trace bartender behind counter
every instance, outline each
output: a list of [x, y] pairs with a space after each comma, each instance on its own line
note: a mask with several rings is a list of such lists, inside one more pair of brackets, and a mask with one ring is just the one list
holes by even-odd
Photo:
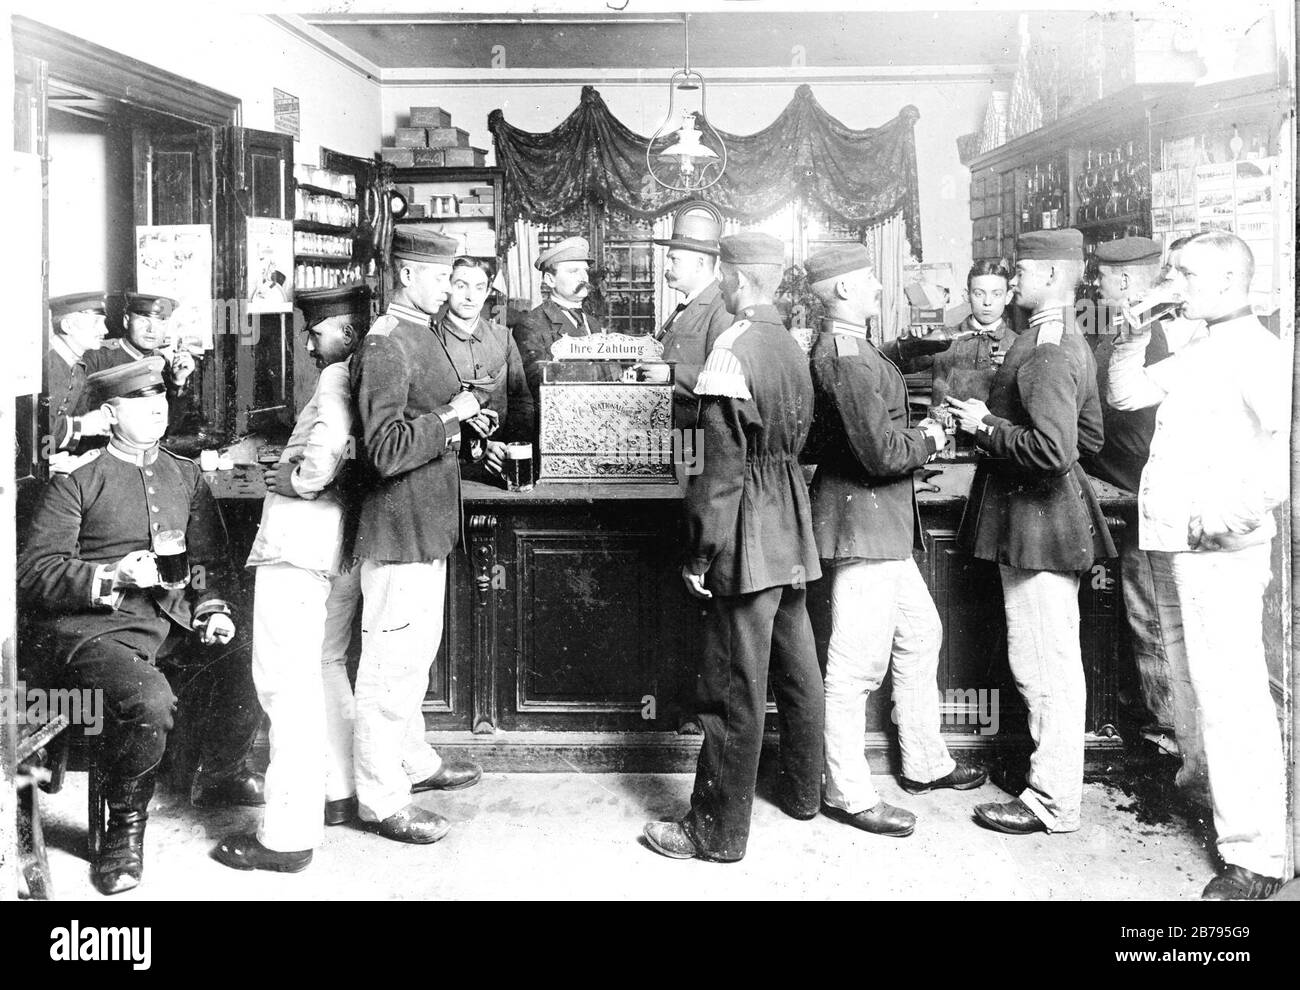
[[587, 239], [571, 236], [540, 254], [534, 266], [542, 272], [543, 283], [549, 290], [549, 298], [531, 311], [514, 332], [527, 381], [535, 406], [539, 404], [541, 373], [540, 363], [551, 360], [551, 345], [564, 336], [590, 336], [597, 324], [582, 308], [591, 288], [588, 266], [593, 261]]
[[505, 442], [532, 440], [535, 426], [534, 403], [518, 348], [508, 329], [492, 321], [483, 311], [491, 279], [487, 261], [461, 256], [453, 264], [448, 302], [435, 320], [435, 329], [464, 386], [472, 390], [481, 405], [479, 414], [465, 422], [466, 436], [460, 452], [464, 479], [482, 480], [490, 473], [500, 475]]

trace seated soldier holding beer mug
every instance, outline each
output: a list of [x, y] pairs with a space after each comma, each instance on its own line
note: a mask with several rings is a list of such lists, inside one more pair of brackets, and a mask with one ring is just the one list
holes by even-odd
[[52, 477], [42, 496], [17, 564], [18, 591], [24, 612], [33, 618], [25, 643], [44, 657], [33, 678], [67, 687], [103, 692], [104, 734], [94, 745], [108, 810], [107, 831], [92, 865], [92, 878], [101, 893], [112, 894], [138, 886], [143, 871], [143, 837], [158, 767], [176, 722], [192, 722], [201, 761], [191, 796], [197, 805], [261, 805], [263, 779], [244, 764], [262, 719], [246, 659], [240, 651], [209, 649], [230, 642], [236, 630], [223, 591], [229, 576], [224, 527], [198, 465], [158, 446], [169, 416], [162, 358], [154, 357], [94, 372], [85, 381], [91, 407], [102, 413], [112, 429], [109, 446], [92, 452], [72, 473]]

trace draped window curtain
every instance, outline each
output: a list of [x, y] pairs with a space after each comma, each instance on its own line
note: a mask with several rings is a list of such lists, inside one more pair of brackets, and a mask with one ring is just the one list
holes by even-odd
[[[728, 150], [727, 171], [703, 195], [724, 214], [747, 224], [756, 224], [791, 202], [802, 202], [842, 224], [870, 228], [900, 214], [912, 252], [920, 258], [921, 246], [914, 131], [920, 112], [908, 105], [881, 127], [851, 130], [824, 110], [805, 84], [771, 125], [752, 135], [722, 134]], [[498, 164], [503, 170], [504, 238], [514, 238], [517, 219], [540, 225], [595, 204], [614, 214], [645, 223], [670, 213], [691, 197], [645, 181], [646, 137], [634, 133], [612, 115], [596, 89], [584, 86], [579, 105], [554, 131], [533, 133], [508, 124], [499, 108], [488, 116]]]

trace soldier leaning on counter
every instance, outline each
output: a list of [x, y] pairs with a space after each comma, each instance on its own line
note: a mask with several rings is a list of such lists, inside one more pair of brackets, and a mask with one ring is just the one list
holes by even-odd
[[271, 722], [270, 757], [265, 786], [266, 808], [259, 829], [230, 834], [215, 848], [215, 859], [233, 868], [296, 872], [306, 869], [322, 836], [322, 798], [325, 824], [342, 824], [358, 815], [353, 763], [354, 700], [345, 662], [360, 597], [359, 569], [353, 560], [354, 498], [347, 476], [354, 451], [354, 418], [349, 379], [350, 358], [362, 338], [369, 313], [369, 293], [363, 285], [296, 292], [294, 302], [303, 311], [307, 353], [321, 371], [313, 395], [301, 411], [278, 464], [265, 470], [267, 495], [247, 566], [256, 570], [253, 622], [252, 670], [260, 702]]
[[[17, 565], [18, 591], [31, 625], [28, 651], [43, 658], [33, 680], [103, 693], [105, 730], [92, 744], [108, 810], [106, 835], [92, 864], [92, 879], [101, 893], [112, 894], [138, 886], [143, 872], [143, 840], [156, 774], [174, 726], [199, 733], [200, 768], [191, 794], [196, 805], [262, 805], [264, 781], [244, 764], [262, 719], [247, 662], [239, 651], [212, 649], [233, 639], [235, 629], [224, 593], [230, 578], [225, 535], [215, 503], [196, 463], [157, 446], [168, 421], [162, 358], [151, 358], [94, 372], [86, 379], [86, 402], [111, 424], [109, 446], [91, 452], [71, 473], [52, 477], [42, 496]], [[183, 531], [194, 576], [185, 588], [163, 588], [153, 547], [158, 533]]]
[[482, 770], [472, 763], [445, 761], [426, 741], [422, 704], [442, 637], [446, 590], [447, 559], [458, 543], [461, 521], [458, 446], [464, 440], [462, 426], [480, 412], [479, 401], [464, 385], [431, 323], [447, 299], [457, 242], [440, 234], [405, 225], [394, 233], [391, 267], [394, 288], [386, 313], [375, 322], [351, 361], [351, 378], [366, 476], [358, 480], [363, 495], [356, 543], [363, 599], [362, 654], [355, 687], [354, 759], [360, 815], [386, 837], [401, 841], [432, 844], [451, 828], [447, 819], [412, 802], [411, 793], [471, 786], [479, 780]]
[[977, 805], [974, 813], [984, 826], [1012, 834], [1076, 831], [1081, 825], [1086, 689], [1080, 646], [1078, 596], [1080, 573], [1115, 552], [1104, 517], [1078, 457], [1098, 451], [1103, 443], [1102, 415], [1092, 354], [1077, 328], [1074, 291], [1083, 270], [1082, 237], [1077, 229], [1028, 232], [1017, 241], [1015, 304], [1032, 311], [1027, 330], [1019, 336], [995, 376], [988, 401], [947, 399], [963, 430], [973, 434], [981, 455], [959, 531], [959, 543], [976, 557], [998, 563], [1003, 587], [1010, 669], [1027, 706], [1029, 729], [1034, 745], [1024, 791], [1010, 802]]
[[668, 248], [664, 269], [666, 283], [683, 297], [655, 336], [663, 343], [662, 359], [675, 364], [674, 426], [687, 431], [694, 427], [699, 406], [693, 390], [710, 349], [719, 335], [731, 325], [733, 319], [727, 311], [715, 273], [722, 227], [720, 213], [708, 202], [696, 201], [681, 208], [674, 217], [671, 236], [666, 239], [655, 239], [654, 243]]
[[765, 234], [747, 233], [721, 239], [722, 293], [737, 321], [718, 338], [697, 381], [705, 455], [702, 474], [691, 477], [685, 498], [690, 542], [683, 577], [692, 596], [710, 601], [700, 681], [699, 720], [705, 733], [689, 812], [682, 821], [648, 822], [643, 832], [652, 849], [670, 858], [736, 861], [745, 856], [763, 733], [769, 670], [778, 708], [781, 734], [779, 801], [785, 813], [805, 821], [817, 816], [823, 761], [823, 688], [811, 626], [806, 609], [806, 583], [820, 576], [807, 489], [798, 459], [813, 419], [813, 390], [806, 356], [782, 324], [772, 300], [781, 276], [784, 252], [781, 242]]
[[936, 677], [943, 632], [938, 612], [912, 555], [919, 545], [920, 523], [913, 487], [913, 474], [947, 444], [943, 427], [930, 418], [911, 428], [906, 385], [900, 370], [872, 345], [866, 320], [879, 314], [880, 284], [873, 274], [867, 249], [856, 243], [823, 250], [807, 261], [808, 283], [827, 313], [810, 356], [816, 399], [815, 421], [805, 457], [818, 463], [811, 496], [814, 529], [819, 555], [832, 573], [832, 632], [828, 647], [825, 685], [826, 815], [873, 834], [905, 838], [915, 830], [915, 814], [886, 803], [873, 786], [863, 738], [866, 700], [892, 670], [894, 703], [903, 763], [902, 788], [916, 795], [939, 789], [969, 790], [984, 784], [986, 773], [954, 762], [941, 735]]
[[[174, 417], [178, 402], [187, 395], [189, 381], [196, 367], [194, 357], [185, 351], [170, 352], [167, 325], [178, 303], [168, 297], [128, 291], [123, 295], [125, 310], [123, 318], [124, 336], [105, 341], [101, 346], [84, 351], [78, 365], [69, 376], [69, 383], [57, 406], [51, 390], [51, 407], [57, 409], [50, 425], [55, 451], [77, 454], [105, 445], [111, 426], [98, 409], [92, 407], [84, 388], [85, 377], [98, 371], [155, 356], [163, 358], [170, 419]], [[76, 463], [52, 458], [51, 469], [57, 473]]]
[[455, 368], [463, 386], [471, 388], [481, 407], [479, 413], [464, 424], [470, 436], [460, 446], [464, 477], [479, 480], [501, 475], [506, 441], [531, 442], [534, 436], [535, 422], [534, 405], [519, 350], [508, 329], [492, 321], [483, 311], [492, 277], [488, 263], [472, 257], [455, 258], [450, 279], [448, 302], [435, 321], [435, 330]]

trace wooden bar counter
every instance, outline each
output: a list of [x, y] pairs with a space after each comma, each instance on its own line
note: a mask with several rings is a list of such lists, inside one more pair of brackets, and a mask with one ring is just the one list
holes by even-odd
[[[693, 769], [700, 738], [691, 716], [706, 608], [689, 597], [679, 576], [683, 487], [672, 485], [542, 483], [524, 494], [474, 482], [464, 483], [465, 549], [450, 561], [445, 629], [424, 705], [431, 740], [444, 752], [472, 757], [491, 770], [683, 771]], [[954, 546], [974, 467], [948, 463], [935, 481], [941, 491], [920, 496], [924, 549], [916, 557], [941, 615], [945, 633], [937, 681], [946, 736], [953, 750], [1026, 745], [1024, 709], [1007, 667], [1000, 580], [995, 565], [971, 559]], [[1098, 562], [1080, 583], [1084, 662], [1088, 685], [1087, 745], [1093, 758], [1122, 744], [1116, 731], [1120, 601], [1118, 560]], [[236, 554], [251, 541], [260, 508], [254, 471], [208, 475], [225, 508]], [[870, 698], [866, 740], [883, 770], [896, 747], [890, 728], [890, 683]], [[822, 657], [830, 628], [828, 582], [822, 579], [809, 587], [809, 608]], [[1095, 481], [1117, 542], [1133, 507], [1133, 496]]]

